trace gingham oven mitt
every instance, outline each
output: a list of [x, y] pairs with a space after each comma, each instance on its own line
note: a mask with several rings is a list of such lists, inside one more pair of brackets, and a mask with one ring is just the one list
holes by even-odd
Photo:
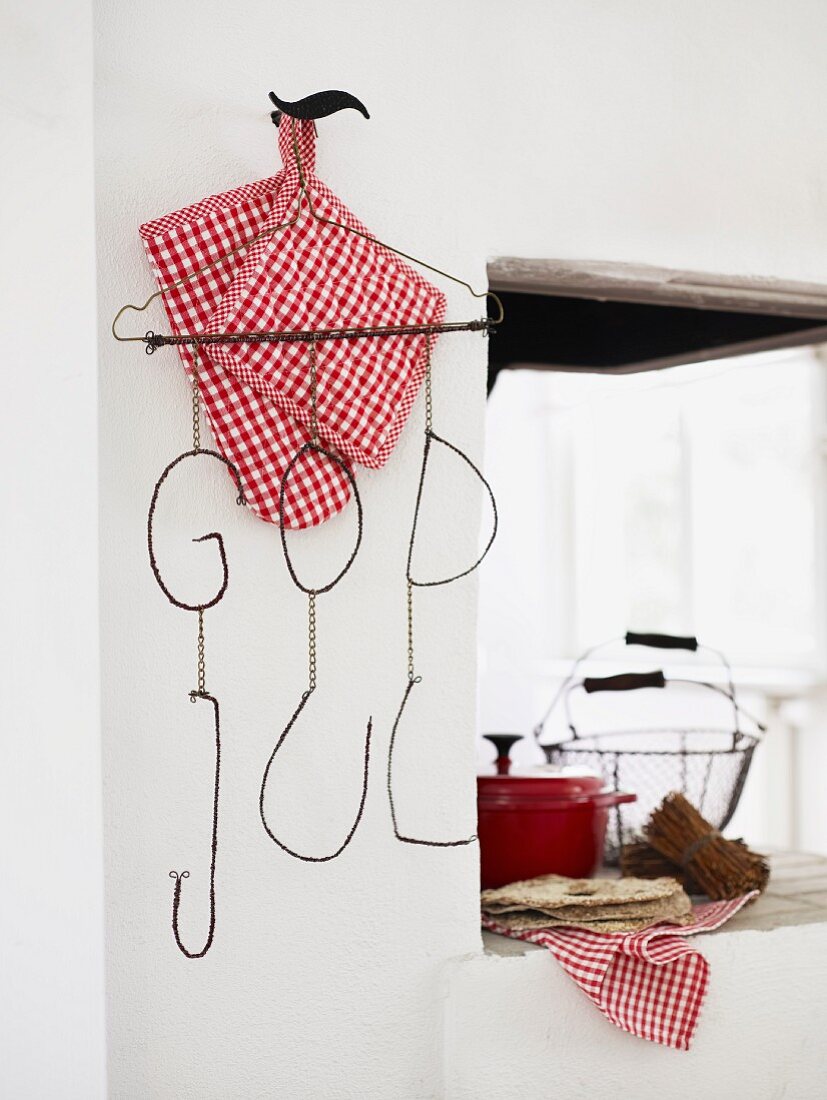
[[[315, 174], [315, 123], [283, 117], [279, 129], [279, 146], [284, 168], [280, 185], [262, 226], [274, 232], [251, 245], [210, 318], [210, 331], [301, 330], [430, 324], [444, 320], [446, 297], [399, 257], [370, 238], [371, 234]], [[318, 410], [319, 434], [326, 445], [356, 463], [375, 468], [383, 465], [397, 442], [425, 373], [426, 338], [423, 334], [390, 337], [324, 341], [317, 344]], [[312, 419], [307, 347], [297, 343], [249, 343], [217, 346], [211, 352], [217, 362], [238, 380], [272, 399], [288, 415], [308, 427]], [[308, 197], [314, 211], [325, 221], [310, 216]], [[294, 219], [301, 203], [301, 213], [294, 225], [284, 225]], [[299, 189], [303, 176], [307, 198]]]
[[[216, 195], [140, 226], [140, 233], [159, 288], [166, 288], [162, 300], [173, 334], [213, 331], [210, 320], [250, 247], [242, 247], [261, 231], [283, 184], [284, 172], [275, 176]], [[218, 449], [237, 467], [248, 504], [263, 520], [279, 522], [279, 492], [283, 472], [298, 449], [311, 438], [307, 429], [271, 399], [229, 372], [215, 359], [216, 344], [199, 348], [198, 363], [202, 401]], [[348, 480], [339, 467], [316, 453], [306, 454], [287, 483], [285, 495], [285, 527], [298, 528], [320, 524], [345, 506], [351, 493]], [[193, 376], [193, 350], [187, 345], [177, 346], [188, 376]]]

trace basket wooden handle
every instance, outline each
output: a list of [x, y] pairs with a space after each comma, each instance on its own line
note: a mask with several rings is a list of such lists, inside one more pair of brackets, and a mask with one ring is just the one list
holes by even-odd
[[693, 636], [681, 636], [657, 633], [641, 633], [628, 631], [625, 636], [626, 645], [639, 645], [662, 649], [678, 649], [696, 652], [698, 648], [697, 638]]
[[666, 680], [663, 672], [658, 670], [644, 673], [627, 673], [604, 677], [592, 677], [583, 679], [583, 688], [588, 693], [592, 693], [604, 691], [627, 691], [645, 688], [665, 688]]

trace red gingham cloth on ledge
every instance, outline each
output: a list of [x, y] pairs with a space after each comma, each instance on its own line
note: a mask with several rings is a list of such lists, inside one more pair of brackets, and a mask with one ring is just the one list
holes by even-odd
[[681, 1050], [688, 1050], [696, 1029], [709, 981], [709, 963], [697, 949], [686, 942], [685, 937], [719, 928], [758, 892], [754, 892], [733, 900], [702, 903], [694, 907], [695, 924], [687, 926], [660, 924], [636, 933], [600, 933], [571, 928], [510, 931], [484, 916], [482, 923], [487, 930], [546, 947], [609, 1021], [633, 1035]]

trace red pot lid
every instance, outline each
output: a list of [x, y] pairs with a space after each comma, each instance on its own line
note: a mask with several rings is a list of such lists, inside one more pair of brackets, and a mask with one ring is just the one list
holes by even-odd
[[513, 767], [508, 775], [497, 774], [493, 767], [477, 776], [478, 794], [482, 797], [506, 797], [517, 800], [523, 797], [534, 799], [547, 799], [551, 801], [581, 800], [600, 793], [605, 789], [604, 779], [595, 772], [584, 767], [572, 766], [557, 767], [552, 765], [540, 765], [528, 768]]

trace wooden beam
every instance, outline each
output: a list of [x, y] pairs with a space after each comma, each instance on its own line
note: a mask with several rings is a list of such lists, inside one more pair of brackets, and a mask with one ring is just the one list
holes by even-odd
[[491, 289], [544, 295], [679, 306], [691, 308], [810, 318], [827, 321], [827, 285], [780, 280], [759, 276], [731, 276], [679, 270], [632, 263], [500, 257], [489, 262], [488, 271]]

